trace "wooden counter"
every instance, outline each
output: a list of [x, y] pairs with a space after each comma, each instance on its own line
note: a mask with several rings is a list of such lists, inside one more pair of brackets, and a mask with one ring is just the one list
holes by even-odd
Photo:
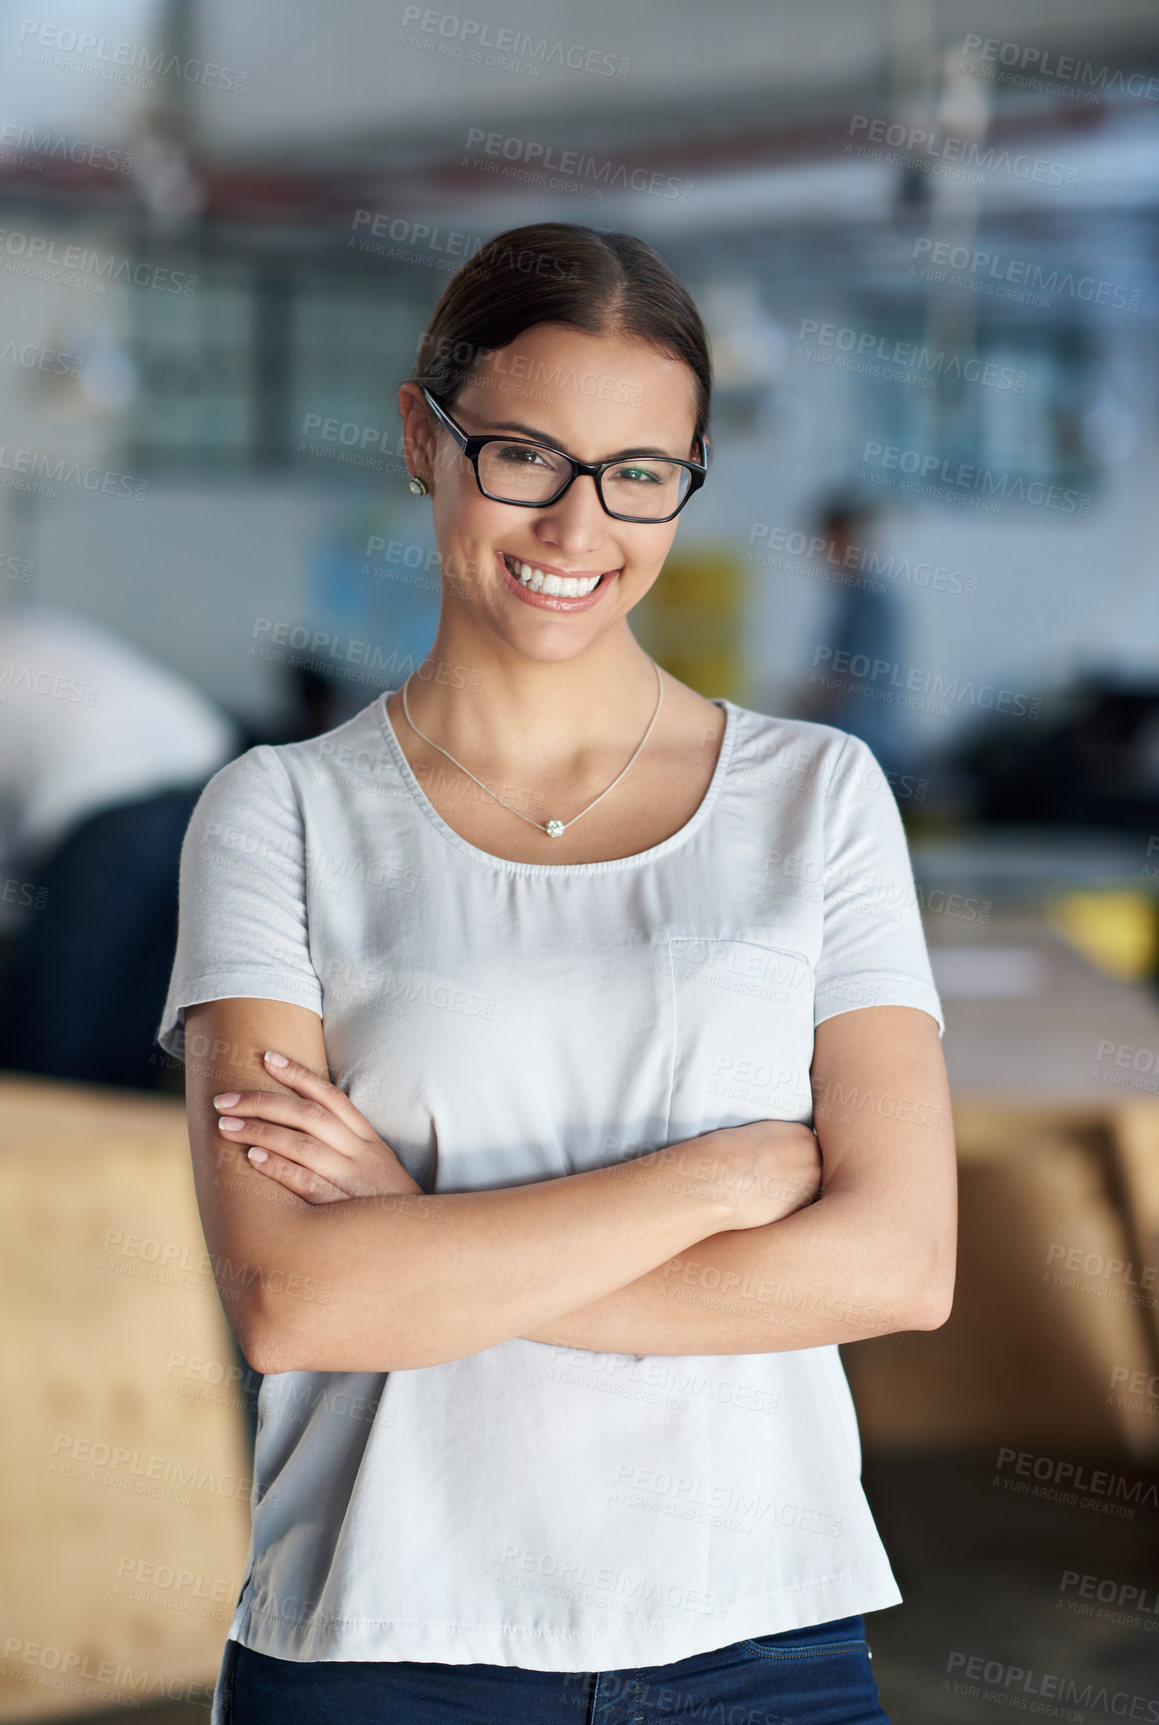
[[1143, 1460], [1159, 1455], [1159, 1213], [1159, 1008], [1150, 992], [1104, 975], [1040, 922], [1026, 916], [1001, 918], [983, 929], [928, 917], [926, 930], [946, 1020], [944, 1047], [953, 1098], [960, 1181], [959, 1263], [954, 1312], [939, 1331], [902, 1333], [842, 1347], [865, 1443], [891, 1447], [1002, 1444], [1056, 1455], [1119, 1450]]
[[171, 1098], [0, 1073], [0, 1264], [6, 1320], [0, 1331], [0, 1497], [0, 1596], [4, 1597], [0, 1719], [23, 1720], [109, 1708], [122, 1698], [208, 1700], [243, 1571], [249, 1528], [249, 1459], [230, 1337], [207, 1259], [194, 1195], [183, 1104]]

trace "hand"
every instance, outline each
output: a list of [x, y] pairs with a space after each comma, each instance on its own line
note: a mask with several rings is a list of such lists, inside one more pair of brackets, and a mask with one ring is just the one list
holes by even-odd
[[703, 1144], [717, 1181], [729, 1196], [735, 1216], [728, 1226], [739, 1229], [760, 1226], [778, 1220], [815, 1201], [821, 1195], [822, 1161], [819, 1142], [812, 1129], [796, 1122], [764, 1119], [734, 1127], [717, 1129], [695, 1143]]
[[284, 1089], [221, 1093], [213, 1097], [222, 1137], [243, 1147], [251, 1146], [248, 1159], [253, 1167], [311, 1204], [422, 1191], [389, 1147], [339, 1088], [297, 1061], [267, 1050], [264, 1057], [265, 1069]]

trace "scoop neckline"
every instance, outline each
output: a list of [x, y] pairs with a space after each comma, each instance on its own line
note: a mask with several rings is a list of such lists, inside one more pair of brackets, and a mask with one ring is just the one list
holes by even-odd
[[589, 876], [637, 867], [659, 859], [684, 845], [704, 823], [717, 799], [728, 768], [733, 749], [740, 709], [727, 698], [708, 698], [725, 712], [726, 723], [711, 780], [699, 805], [683, 826], [658, 844], [640, 852], [618, 858], [567, 864], [532, 863], [499, 857], [468, 842], [439, 815], [417, 779], [397, 739], [385, 701], [395, 690], [386, 690], [375, 701], [375, 709], [387, 746], [412, 800], [431, 825], [451, 847], [498, 870], [533, 877]]

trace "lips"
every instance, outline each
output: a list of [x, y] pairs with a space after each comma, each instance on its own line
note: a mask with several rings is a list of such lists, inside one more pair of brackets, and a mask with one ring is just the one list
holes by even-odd
[[506, 584], [524, 603], [557, 611], [583, 610], [590, 608], [613, 583], [620, 570], [570, 572], [528, 562], [509, 553], [496, 551], [496, 558]]

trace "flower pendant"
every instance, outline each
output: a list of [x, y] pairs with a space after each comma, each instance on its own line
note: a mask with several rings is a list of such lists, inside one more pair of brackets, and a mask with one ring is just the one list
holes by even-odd
[[553, 838], [561, 836], [564, 831], [564, 824], [558, 820], [552, 819], [547, 822], [545, 829], [546, 833]]

